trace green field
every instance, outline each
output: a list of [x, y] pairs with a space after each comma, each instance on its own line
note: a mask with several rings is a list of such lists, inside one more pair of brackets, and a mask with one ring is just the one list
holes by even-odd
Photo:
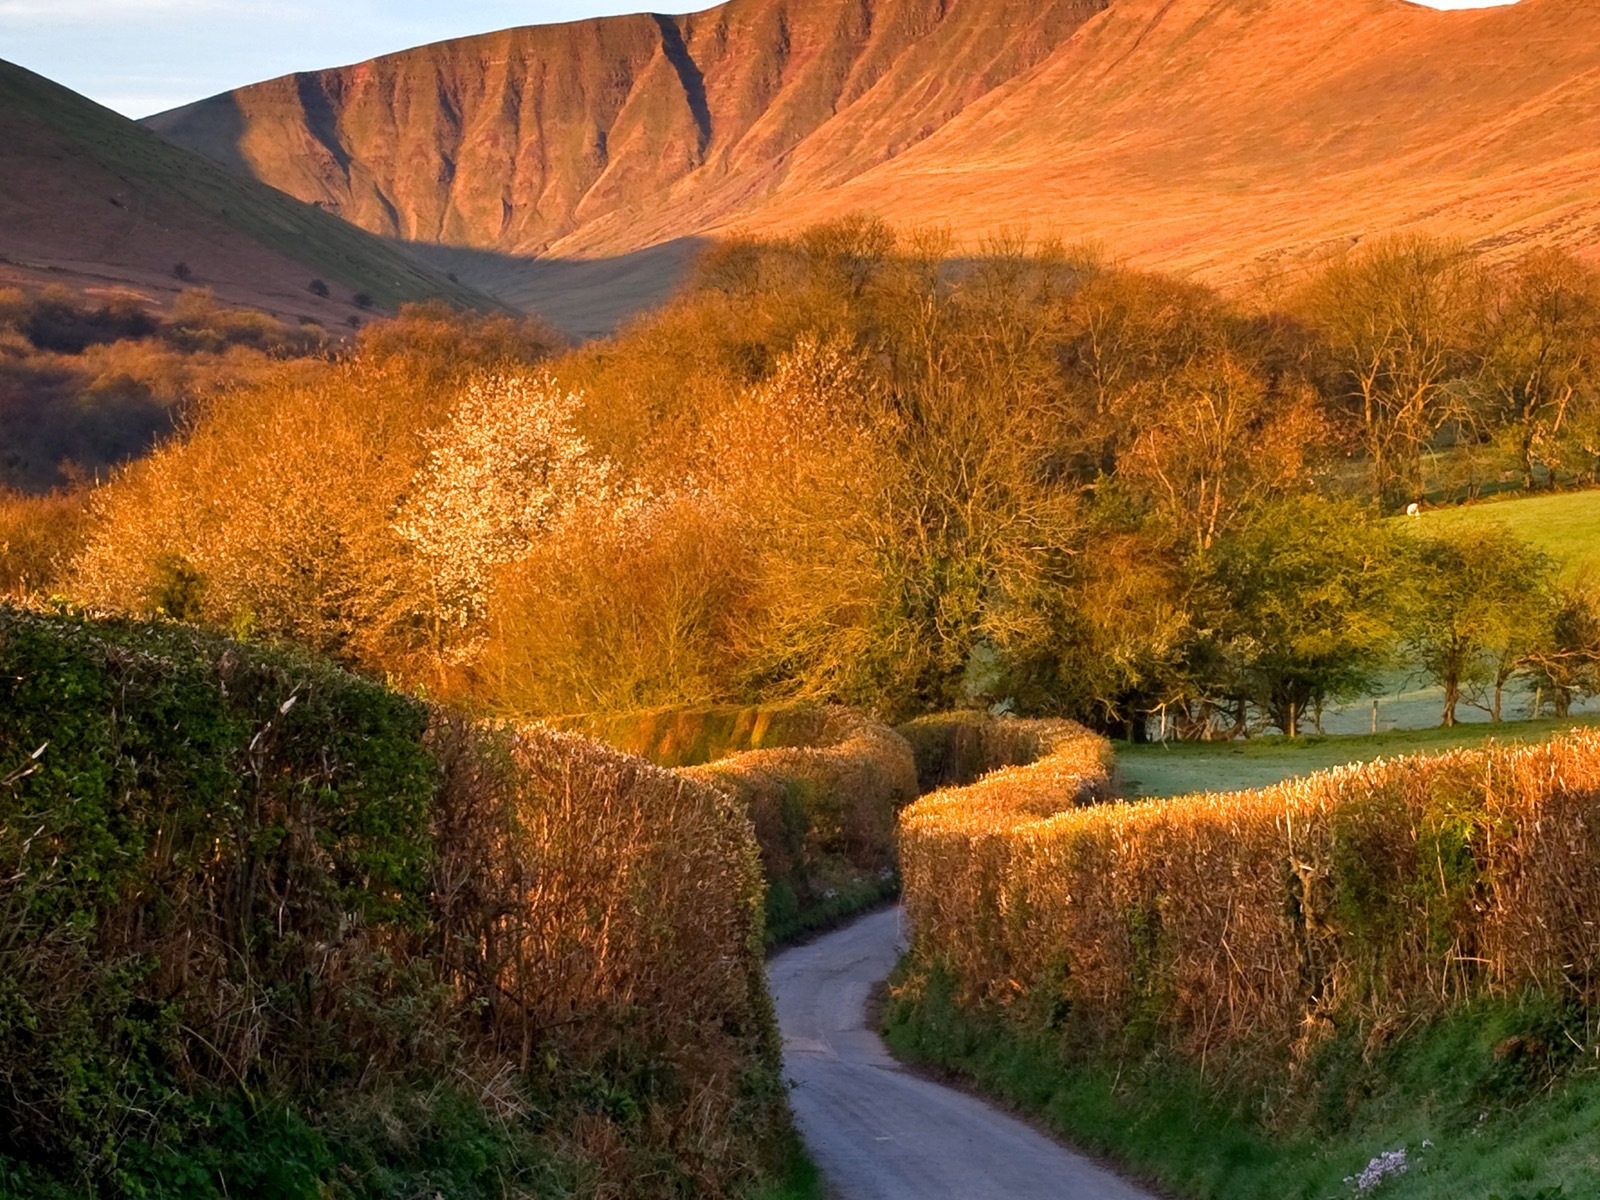
[[1133, 746], [1116, 744], [1120, 787], [1128, 797], [1159, 798], [1201, 792], [1223, 792], [1265, 787], [1293, 777], [1350, 763], [1480, 745], [1489, 739], [1539, 741], [1577, 725], [1600, 725], [1600, 716], [1588, 715], [1561, 721], [1551, 719], [1391, 731], [1375, 735], [1319, 736], [1291, 739], [1275, 735], [1228, 743], [1174, 743]]
[[[1422, 535], [1500, 526], [1552, 556], [1560, 565], [1563, 580], [1571, 581], [1590, 574], [1600, 580], [1600, 489], [1486, 502], [1425, 511], [1419, 518], [1393, 518]], [[1348, 704], [1331, 706], [1323, 712], [1322, 730], [1331, 735], [1367, 734], [1373, 730], [1372, 700], [1378, 700], [1377, 731], [1418, 730], [1438, 725], [1442, 716], [1442, 690], [1401, 668], [1385, 676], [1376, 694]], [[1518, 683], [1507, 689], [1505, 713], [1509, 717], [1526, 716], [1533, 708], [1534, 695]], [[1458, 709], [1458, 720], [1487, 724], [1489, 715], [1468, 701]], [[1577, 713], [1600, 713], [1600, 706], [1592, 701], [1578, 706]], [[1469, 736], [1480, 739], [1488, 733], [1487, 727]]]
[[1568, 578], [1586, 569], [1600, 569], [1600, 491], [1580, 491], [1480, 503], [1425, 511], [1419, 518], [1396, 518], [1421, 532], [1446, 532], [1498, 524], [1557, 559]]

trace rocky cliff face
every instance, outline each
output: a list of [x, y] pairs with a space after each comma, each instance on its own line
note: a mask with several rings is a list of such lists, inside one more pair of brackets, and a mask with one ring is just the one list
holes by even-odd
[[900, 224], [943, 224], [968, 245], [1010, 226], [1093, 239], [1136, 262], [1232, 278], [1304, 259], [1373, 234], [1404, 228], [1458, 236], [1504, 254], [1536, 241], [1592, 252], [1600, 241], [1600, 0], [1532, 0], [1487, 10], [1439, 11], [1392, 0], [733, 0], [690, 17], [635, 16], [525, 29], [432, 45], [351, 67], [272, 80], [150, 119], [166, 136], [384, 235], [481, 251], [480, 272], [527, 255], [566, 259], [625, 254], [679, 239], [737, 229], [778, 232], [848, 211], [872, 211]]
[[826, 188], [857, 175], [934, 134], [971, 103], [1037, 64], [1104, 6], [1103, 0], [736, 0], [684, 18], [642, 15], [513, 30], [429, 46], [350, 67], [280, 78], [151, 118], [149, 124], [167, 137], [384, 235], [524, 254], [629, 249], [713, 226], [762, 203], [777, 187]]

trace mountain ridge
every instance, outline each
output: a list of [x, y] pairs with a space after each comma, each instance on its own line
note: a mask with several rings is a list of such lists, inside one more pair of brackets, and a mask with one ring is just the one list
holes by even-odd
[[[716, 223], [797, 170], [826, 187], [928, 135], [976, 97], [1040, 58], [1062, 33], [1102, 7], [1104, 0], [992, 0], [817, 0], [793, 7], [779, 0], [734, 0], [688, 16], [639, 15], [519, 28], [415, 48], [347, 67], [285, 76], [146, 119], [151, 129], [387, 236], [528, 254], [576, 248], [635, 249], [634, 221], [642, 219], [659, 241], [698, 230], [654, 223], [637, 197], [665, 192], [701, 224]], [[943, 79], [929, 60], [956, 55], [982, 69]], [[419, 111], [413, 100], [430, 94], [445, 102]], [[821, 134], [820, 151], [800, 152], [804, 142]]]
[[1221, 280], [1300, 261], [1393, 229], [1443, 233], [1506, 255], [1527, 244], [1558, 244], [1594, 255], [1600, 211], [1600, 4], [1593, 0], [1529, 0], [1498, 8], [1440, 11], [1397, 0], [1090, 0], [735, 0], [689, 16], [643, 15], [528, 27], [433, 44], [355, 65], [269, 80], [148, 119], [164, 135], [389, 237], [501, 255], [507, 260], [608, 258], [729, 232], [782, 233], [848, 212], [869, 211], [900, 225], [945, 225], [965, 247], [1015, 226], [1098, 242], [1120, 258]]

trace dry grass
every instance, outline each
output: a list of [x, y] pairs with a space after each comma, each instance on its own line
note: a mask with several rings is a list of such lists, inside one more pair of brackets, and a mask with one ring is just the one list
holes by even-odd
[[1077, 1027], [1104, 1038], [1159, 1035], [1201, 1061], [1248, 1045], [1306, 1049], [1339, 1022], [1355, 1018], [1379, 1034], [1409, 1016], [1531, 987], [1593, 1003], [1600, 967], [1600, 734], [1575, 731], [1546, 745], [1464, 751], [1342, 768], [1253, 792], [1078, 809], [1082, 796], [1104, 786], [1107, 748], [1095, 738], [1039, 768], [999, 772], [971, 788], [932, 795], [906, 812], [900, 830], [906, 901], [916, 932], [916, 954], [952, 969], [968, 1000], [1070, 1012]]

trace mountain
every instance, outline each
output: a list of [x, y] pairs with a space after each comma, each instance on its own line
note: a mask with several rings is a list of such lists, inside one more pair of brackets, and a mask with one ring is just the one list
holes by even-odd
[[[489, 308], [494, 302], [418, 261], [400, 247], [254, 180], [243, 178], [121, 116], [18, 66], [0, 61], [0, 283], [61, 282], [82, 289], [130, 288], [160, 302], [187, 286], [207, 286], [226, 304], [259, 309], [290, 320], [306, 315], [332, 326], [359, 314], [354, 298], [363, 292], [378, 309], [394, 308], [402, 301], [438, 297], [464, 307]], [[328, 284], [326, 299], [307, 290], [313, 278]]]
[[636, 294], [650, 290], [627, 266], [643, 253], [643, 274], [667, 272], [694, 238], [740, 230], [780, 231], [861, 209], [903, 224], [945, 223], [967, 246], [1011, 226], [1093, 239], [1130, 260], [1227, 279], [1294, 264], [1331, 247], [1397, 228], [1460, 236], [1501, 253], [1535, 242], [1592, 249], [1600, 206], [1600, 0], [1533, 0], [1490, 10], [1439, 11], [1390, 0], [733, 0], [692, 16], [632, 16], [520, 29], [426, 46], [351, 67], [299, 74], [241, 89], [149, 119], [166, 137], [386, 236], [442, 247], [436, 260], [534, 300], [544, 284], [520, 269], [526, 260], [600, 260]]

